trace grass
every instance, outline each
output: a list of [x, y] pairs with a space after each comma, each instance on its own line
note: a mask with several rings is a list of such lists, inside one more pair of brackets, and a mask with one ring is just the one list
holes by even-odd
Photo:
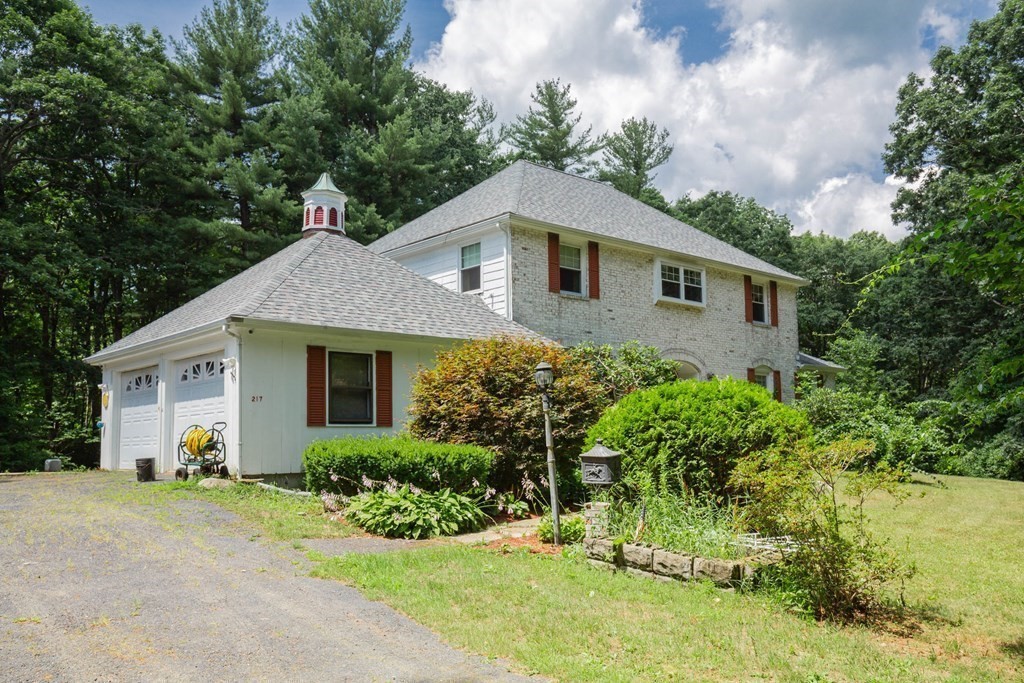
[[595, 570], [582, 561], [514, 553], [501, 555], [478, 548], [445, 546], [377, 555], [347, 555], [323, 560], [313, 573], [355, 585], [370, 597], [386, 602], [437, 632], [454, 645], [487, 656], [507, 658], [526, 671], [572, 681], [687, 680], [868, 681], [994, 681], [1024, 679], [1024, 543], [1024, 487], [1023, 483], [944, 477], [945, 487], [912, 484], [915, 496], [896, 509], [882, 497], [869, 503], [876, 532], [903, 546], [920, 571], [904, 592], [913, 618], [890, 629], [821, 624], [788, 613], [759, 595], [720, 591], [708, 585], [663, 584]]
[[302, 539], [347, 537], [358, 531], [352, 526], [325, 516], [319, 498], [298, 497], [267, 490], [250, 484], [240, 484], [223, 489], [215, 488], [206, 489], [198, 487], [198, 480], [193, 478], [187, 481], [163, 482], [141, 486], [126, 480], [125, 485], [112, 490], [110, 494], [124, 500], [146, 505], [159, 505], [171, 500], [191, 499], [212, 502], [238, 515], [246, 522], [257, 525], [269, 539], [298, 542]]

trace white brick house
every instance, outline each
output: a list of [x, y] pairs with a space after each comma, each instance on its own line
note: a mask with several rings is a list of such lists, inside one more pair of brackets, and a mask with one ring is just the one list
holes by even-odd
[[373, 243], [368, 247], [455, 291], [480, 297], [492, 310], [547, 337], [569, 345], [585, 341], [617, 345], [633, 339], [658, 347], [666, 357], [681, 361], [685, 377], [735, 376], [762, 383], [781, 400], [792, 400], [798, 348], [796, 290], [808, 282], [745, 253], [601, 183], [520, 161], [452, 200]]

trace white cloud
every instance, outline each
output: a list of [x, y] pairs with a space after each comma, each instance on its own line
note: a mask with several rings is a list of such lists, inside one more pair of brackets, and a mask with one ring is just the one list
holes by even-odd
[[862, 173], [853, 173], [845, 176], [829, 178], [821, 182], [813, 195], [798, 202], [792, 218], [799, 227], [799, 232], [825, 232], [842, 237], [847, 237], [860, 230], [871, 229], [881, 232], [894, 242], [908, 235], [905, 227], [891, 224], [889, 208], [903, 182], [889, 176], [881, 183]]
[[646, 116], [670, 130], [675, 149], [669, 164], [658, 170], [658, 184], [668, 199], [715, 189], [736, 191], [789, 215], [798, 229], [845, 235], [860, 229], [876, 229], [895, 237], [903, 231], [891, 224], [888, 207], [896, 188], [880, 178], [880, 158], [896, 102], [897, 89], [910, 71], [926, 73], [930, 54], [919, 45], [925, 28], [947, 41], [964, 28], [948, 9], [951, 0], [852, 1], [788, 0], [718, 0], [730, 38], [726, 51], [717, 59], [697, 65], [683, 63], [679, 50], [684, 31], [657, 35], [642, 26], [643, 4], [618, 0], [446, 0], [451, 19], [442, 38], [416, 68], [454, 88], [470, 89], [494, 102], [500, 117], [507, 121], [526, 111], [535, 82], [557, 76], [571, 84], [585, 122], [599, 131], [614, 130], [628, 116]]

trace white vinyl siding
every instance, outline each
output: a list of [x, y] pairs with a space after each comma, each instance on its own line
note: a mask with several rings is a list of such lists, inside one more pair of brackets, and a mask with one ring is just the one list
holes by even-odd
[[506, 233], [496, 229], [467, 240], [439, 245], [426, 251], [406, 256], [395, 257], [397, 261], [406, 267], [453, 291], [461, 292], [460, 273], [462, 264], [463, 248], [479, 243], [480, 288], [472, 294], [480, 297], [495, 313], [508, 317], [506, 282]]

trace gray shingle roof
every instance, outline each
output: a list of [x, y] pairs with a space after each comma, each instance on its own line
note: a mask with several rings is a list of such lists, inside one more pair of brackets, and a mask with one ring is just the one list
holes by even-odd
[[806, 281], [673, 218], [603, 183], [557, 171], [525, 161], [518, 161], [462, 194], [372, 243], [369, 248], [378, 253], [384, 253], [496, 217], [508, 214], [593, 234], [677, 253], [728, 266], [800, 282]]
[[373, 253], [346, 237], [319, 232], [293, 244], [189, 302], [89, 357], [105, 357], [147, 343], [213, 324], [233, 316], [247, 319], [312, 325], [359, 331], [390, 333], [449, 339], [480, 338], [504, 334], [537, 337], [535, 333], [497, 314], [469, 296], [456, 294], [385, 257]]
[[803, 352], [798, 352], [797, 357], [797, 362], [798, 368], [814, 368], [831, 371], [846, 371], [845, 367], [810, 355]]

